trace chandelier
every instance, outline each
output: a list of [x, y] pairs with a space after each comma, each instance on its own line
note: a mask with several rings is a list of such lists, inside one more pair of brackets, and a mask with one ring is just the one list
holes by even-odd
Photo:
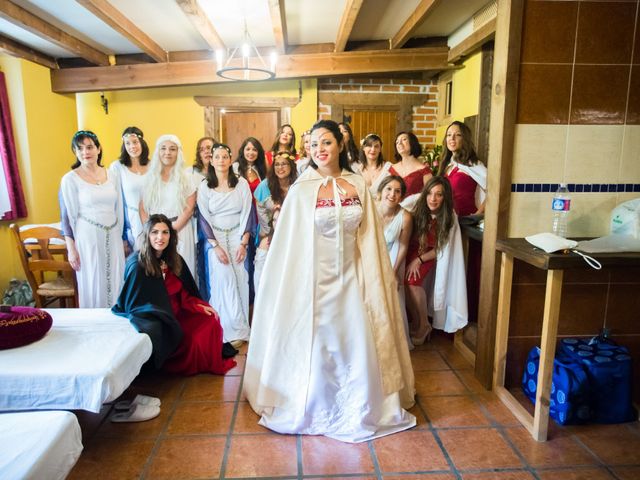
[[252, 40], [247, 28], [245, 18], [244, 27], [244, 38], [241, 46], [234, 48], [226, 58], [224, 50], [216, 50], [217, 75], [228, 80], [243, 81], [258, 81], [271, 79], [275, 77], [275, 71], [277, 56], [275, 52], [270, 53], [270, 65], [268, 66]]

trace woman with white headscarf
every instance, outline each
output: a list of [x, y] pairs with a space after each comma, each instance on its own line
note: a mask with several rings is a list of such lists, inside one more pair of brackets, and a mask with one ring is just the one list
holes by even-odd
[[161, 213], [167, 216], [172, 222], [172, 226], [178, 233], [178, 252], [183, 258], [191, 273], [195, 276], [195, 235], [193, 224], [190, 220], [193, 214], [196, 200], [196, 195], [194, 185], [190, 178], [185, 174], [183, 152], [181, 143], [176, 135], [164, 135], [158, 138], [145, 183], [144, 193], [139, 208], [142, 223], [145, 223], [151, 214]]

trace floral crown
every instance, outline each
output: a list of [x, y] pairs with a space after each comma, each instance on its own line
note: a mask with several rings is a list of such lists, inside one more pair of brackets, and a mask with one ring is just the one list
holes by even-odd
[[95, 139], [98, 137], [97, 136], [94, 132], [85, 130], [80, 130], [75, 133], [73, 138], [75, 139], [80, 136], [87, 136]]
[[216, 150], [217, 149], [222, 149], [226, 150], [229, 155], [231, 155], [231, 150], [227, 145], [220, 143], [215, 143], [212, 147], [212, 152]]
[[136, 133], [132, 132], [128, 133], [126, 133], [122, 135], [122, 138], [123, 140], [127, 138], [127, 137], [134, 136], [140, 139], [144, 138], [143, 137], [143, 135], [140, 135]]
[[361, 139], [360, 143], [361, 147], [363, 147], [368, 139], [372, 137], [376, 137], [375, 139], [380, 141], [382, 144], [382, 141], [379, 135], [375, 133], [370, 133], [365, 136], [365, 137]]
[[287, 151], [279, 151], [281, 152], [277, 152], [274, 156], [274, 158], [281, 158], [295, 161], [295, 156], [291, 153]]

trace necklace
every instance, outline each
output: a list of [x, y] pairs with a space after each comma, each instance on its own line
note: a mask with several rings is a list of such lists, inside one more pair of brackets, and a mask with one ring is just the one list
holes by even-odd
[[91, 172], [85, 168], [81, 168], [80, 172], [82, 172], [82, 178], [89, 183], [95, 184], [96, 185], [100, 185], [105, 182], [103, 180], [102, 170], [103, 169], [99, 168], [96, 173]]

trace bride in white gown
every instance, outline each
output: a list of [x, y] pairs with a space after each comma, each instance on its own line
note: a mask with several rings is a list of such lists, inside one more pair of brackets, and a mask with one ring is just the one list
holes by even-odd
[[[291, 188], [284, 204], [265, 264], [265, 271], [269, 273], [269, 281], [261, 282], [257, 296], [244, 380], [245, 393], [252, 407], [261, 417], [260, 424], [281, 433], [322, 435], [348, 442], [361, 442], [410, 428], [415, 425], [415, 417], [406, 411], [414, 402], [414, 380], [395, 285], [387, 286], [394, 277], [373, 200], [362, 178], [349, 171], [341, 134], [335, 121], [320, 121], [311, 129], [312, 160], [318, 168], [308, 168]], [[296, 296], [291, 295], [291, 281], [295, 281]]]

